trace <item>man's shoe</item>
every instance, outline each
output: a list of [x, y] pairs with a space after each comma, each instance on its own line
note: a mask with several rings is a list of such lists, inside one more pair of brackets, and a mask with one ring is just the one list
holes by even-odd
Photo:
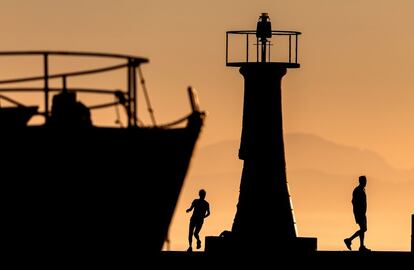
[[201, 247], [201, 241], [199, 240], [197, 240], [197, 249], [200, 249]]
[[366, 246], [361, 246], [359, 249], [360, 252], [370, 252], [371, 250], [365, 247]]
[[352, 250], [351, 245], [352, 241], [350, 239], [346, 238], [345, 240], [344, 238], [344, 242], [348, 249], [351, 250]]
[[192, 247], [190, 246], [187, 250], [187, 252], [192, 252]]

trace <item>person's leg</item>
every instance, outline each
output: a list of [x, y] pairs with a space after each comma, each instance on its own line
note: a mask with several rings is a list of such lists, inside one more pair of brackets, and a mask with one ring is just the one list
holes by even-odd
[[360, 237], [360, 247], [363, 247], [364, 245], [364, 237], [365, 231], [361, 229], [360, 232], [359, 239]]
[[360, 230], [359, 230], [355, 232], [351, 237], [347, 238], [344, 239], [344, 242], [348, 249], [351, 250], [352, 250], [351, 246], [352, 244], [352, 240], [358, 236], [360, 235]]
[[189, 244], [189, 250], [191, 249], [192, 245], [192, 239], [195, 226], [195, 223], [191, 220], [190, 219], [189, 230], [188, 240]]
[[[344, 239], [344, 242], [348, 249], [351, 250], [352, 250], [351, 246], [353, 239], [354, 239], [359, 236], [360, 238], [361, 233], [361, 229], [357, 231], [350, 237]], [[361, 220], [361, 215], [354, 213], [356, 223], [359, 224], [360, 228], [361, 228], [360, 222], [361, 224], [360, 218]]]
[[202, 227], [203, 223], [204, 222], [198, 222], [195, 226], [194, 235], [197, 240], [197, 249], [201, 248], [201, 241], [199, 237], [199, 233]]
[[360, 236], [360, 230], [356, 231], [350, 238], [347, 238], [351, 241], [355, 238], [359, 236]]
[[363, 247], [361, 248], [365, 247], [364, 243], [364, 239], [365, 233], [367, 230], [367, 226], [366, 217], [362, 218], [359, 224], [360, 228], [359, 232], [360, 242], [360, 248]]

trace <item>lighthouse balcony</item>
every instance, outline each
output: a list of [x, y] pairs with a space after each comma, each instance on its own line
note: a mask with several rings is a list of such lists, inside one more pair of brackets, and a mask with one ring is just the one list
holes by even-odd
[[299, 68], [300, 66], [298, 59], [298, 38], [301, 32], [276, 30], [272, 31], [266, 38], [260, 37], [260, 34], [254, 30], [240, 30], [236, 31], [226, 31], [226, 66], [235, 67], [239, 67], [247, 65], [272, 65], [287, 68]]

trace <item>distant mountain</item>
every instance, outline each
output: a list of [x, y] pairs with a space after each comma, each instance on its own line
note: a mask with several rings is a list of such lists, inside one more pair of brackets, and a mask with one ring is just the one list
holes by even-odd
[[285, 136], [285, 148], [287, 164], [287, 171], [308, 169], [331, 174], [338, 174], [359, 175], [364, 174], [388, 181], [401, 181], [414, 180], [414, 170], [398, 171], [385, 161], [385, 159], [375, 152], [367, 149], [360, 149], [356, 147], [338, 144], [315, 135], [299, 133], [290, 133]]
[[[285, 148], [287, 171], [304, 170], [313, 170], [328, 174], [332, 174], [339, 175], [343, 174], [350, 175], [359, 175], [364, 174], [382, 179], [385, 181], [401, 181], [414, 180], [414, 170], [397, 170], [387, 163], [385, 159], [375, 152], [367, 149], [360, 149], [356, 147], [339, 144], [322, 138], [316, 135], [300, 133], [287, 133], [285, 136]], [[228, 140], [200, 148], [197, 153], [193, 165], [192, 172], [199, 174], [224, 173], [239, 171], [243, 163], [238, 158], [239, 141], [233, 140]]]
[[210, 145], [198, 149], [194, 156], [191, 171], [197, 174], [212, 174], [234, 172], [239, 171], [242, 165], [242, 161], [238, 159], [238, 151], [240, 142], [233, 140], [226, 140]]

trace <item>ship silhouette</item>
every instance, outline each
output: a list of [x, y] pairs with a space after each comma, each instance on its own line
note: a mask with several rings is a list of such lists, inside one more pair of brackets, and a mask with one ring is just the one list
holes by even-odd
[[[141, 65], [147, 63], [149, 59], [128, 55], [85, 52], [50, 51], [29, 51], [25, 52], [0, 52], [0, 61], [12, 61], [16, 58], [35, 58], [41, 61], [42, 75], [0, 79], [0, 136], [2, 143], [1, 179], [3, 195], [2, 242], [7, 252], [7, 257], [28, 260], [49, 261], [53, 258], [62, 261], [99, 261], [102, 265], [107, 261], [131, 261], [140, 256], [159, 252], [167, 236], [168, 229], [191, 159], [195, 145], [203, 125], [204, 113], [200, 111], [196, 95], [192, 88], [188, 89], [190, 101], [189, 115], [165, 125], [143, 125], [139, 123], [137, 113], [137, 80], [142, 78]], [[72, 79], [116, 71], [125, 72], [126, 90], [110, 90], [82, 87], [68, 87]], [[54, 57], [69, 59], [74, 57], [83, 59], [104, 58], [115, 63], [96, 68], [77, 67], [76, 71], [60, 72], [51, 64]], [[118, 106], [125, 112], [126, 126], [100, 126], [94, 124], [94, 110]], [[113, 102], [90, 105], [80, 99], [80, 95], [105, 95], [113, 98]], [[24, 94], [37, 94], [41, 96], [39, 104], [23, 104], [19, 99]], [[41, 123], [31, 124], [34, 117], [44, 119]], [[52, 83], [62, 85], [59, 87], [51, 87]]]

